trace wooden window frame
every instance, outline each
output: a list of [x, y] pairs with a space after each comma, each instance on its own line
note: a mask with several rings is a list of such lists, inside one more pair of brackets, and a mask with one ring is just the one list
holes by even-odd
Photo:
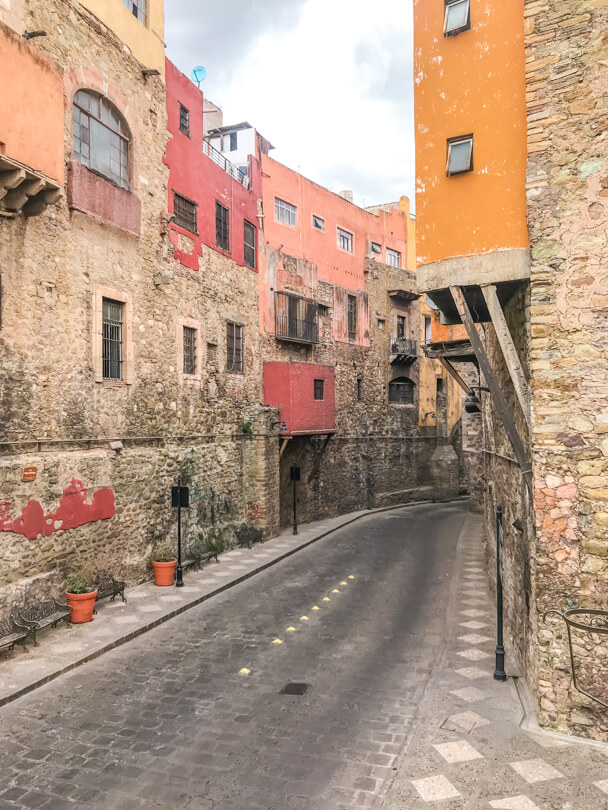
[[[416, 397], [416, 387], [414, 381], [406, 377], [400, 377], [390, 381], [389, 380], [388, 393], [388, 404], [404, 407], [410, 407], [415, 405]], [[395, 392], [395, 386], [402, 386], [408, 390], [411, 394], [411, 400], [406, 401], [402, 401], [391, 399], [391, 392]]]
[[[244, 374], [244, 325], [233, 321], [226, 321], [226, 372]], [[240, 362], [237, 362], [236, 351], [236, 344], [237, 338], [240, 342]], [[232, 327], [233, 333], [232, 359], [230, 356], [230, 331]]]
[[190, 138], [190, 113], [189, 109], [184, 106], [181, 102], [178, 102], [179, 106], [179, 131], [187, 137]]
[[[198, 204], [179, 192], [173, 190], [173, 211], [174, 223], [188, 232], [198, 236]], [[178, 205], [175, 204], [179, 201], [193, 207], [193, 221], [188, 220], [189, 214], [178, 210]]]
[[[473, 133], [469, 134], [447, 139], [446, 172], [447, 177], [457, 176], [472, 172], [474, 168], [474, 138]], [[470, 141], [469, 158], [468, 167], [463, 169], [454, 170], [450, 170], [451, 150], [453, 146]]]
[[[244, 250], [243, 261], [244, 259], [244, 264], [254, 270], [257, 269], [257, 227], [247, 220], [244, 220], [243, 232]], [[252, 245], [247, 242], [247, 231], [248, 227], [252, 229], [253, 237]], [[253, 262], [251, 263], [247, 261], [247, 251], [248, 247], [253, 253]]]
[[217, 200], [215, 200], [215, 213], [216, 247], [226, 253], [230, 253], [230, 209]]
[[[353, 233], [337, 225], [337, 245], [338, 249], [350, 254], [354, 254], [354, 243], [355, 239]], [[348, 247], [344, 247], [341, 243], [341, 241], [345, 242], [348, 245], [350, 245], [350, 250]]]
[[[132, 296], [124, 291], [95, 284], [93, 293], [92, 344], [92, 355], [94, 378], [95, 382], [108, 386], [120, 386], [129, 385], [134, 382], [134, 365], [133, 332], [132, 323], [133, 317]], [[103, 377], [103, 303], [104, 299], [122, 304], [122, 374], [121, 379], [108, 379]]]
[[313, 396], [315, 401], [324, 401], [324, 379], [314, 379], [313, 383]]
[[347, 294], [347, 310], [346, 314], [347, 318], [347, 333], [348, 339], [353, 341], [357, 339], [358, 317], [358, 296], [349, 294]]
[[[455, 36], [465, 31], [470, 30], [471, 26], [471, 0], [445, 0], [444, 25], [444, 37]], [[464, 25], [451, 29], [447, 29], [450, 7], [457, 5], [466, 1], [468, 7], [467, 20]]]

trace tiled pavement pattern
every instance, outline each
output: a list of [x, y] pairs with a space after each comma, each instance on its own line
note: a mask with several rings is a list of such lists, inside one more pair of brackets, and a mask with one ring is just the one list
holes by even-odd
[[[450, 581], [459, 533], [467, 514], [465, 504], [421, 506], [369, 516], [307, 548], [263, 572], [0, 709], [0, 809], [41, 807], [47, 810], [130, 810], [155, 808], [201, 810], [350, 810], [377, 805], [389, 786], [432, 673], [443, 650]], [[126, 607], [114, 608], [124, 620], [155, 602], [131, 597]], [[303, 696], [279, 694], [289, 681], [311, 684]], [[226, 563], [208, 567], [202, 576], [224, 576]], [[181, 598], [179, 591], [167, 589], [167, 597]], [[81, 631], [95, 631], [95, 622]]]
[[560, 741], [555, 735], [526, 732], [519, 728], [522, 711], [512, 682], [500, 683], [493, 680], [495, 613], [489, 597], [478, 521], [471, 515], [463, 528], [455, 566], [446, 647], [428, 685], [412, 735], [400, 757], [398, 772], [387, 795], [377, 805], [385, 810], [490, 810], [605, 810], [608, 806], [608, 755], [593, 747]]

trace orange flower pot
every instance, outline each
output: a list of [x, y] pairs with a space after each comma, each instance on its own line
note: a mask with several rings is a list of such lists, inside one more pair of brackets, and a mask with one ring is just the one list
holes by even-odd
[[169, 562], [160, 562], [154, 561], [152, 562], [154, 573], [155, 584], [159, 586], [172, 586], [174, 582], [177, 559], [175, 559]]
[[95, 600], [99, 591], [95, 589], [89, 592], [80, 594], [75, 594], [65, 591], [66, 601], [71, 606], [70, 623], [84, 623], [92, 621], [95, 604]]

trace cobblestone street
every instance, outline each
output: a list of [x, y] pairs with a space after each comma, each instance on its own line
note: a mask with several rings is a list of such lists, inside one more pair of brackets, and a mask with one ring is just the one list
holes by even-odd
[[[605, 755], [595, 749], [561, 745], [520, 731], [512, 684], [496, 684], [491, 680], [493, 626], [479, 539], [465, 503], [424, 505], [369, 516], [325, 538], [258, 575], [1, 709], [0, 808], [111, 809], [151, 808], [203, 810], [322, 810], [364, 807], [403, 809], [429, 807], [528, 810], [587, 810], [603, 808], [608, 775]], [[288, 683], [309, 685], [303, 695], [280, 694]]]

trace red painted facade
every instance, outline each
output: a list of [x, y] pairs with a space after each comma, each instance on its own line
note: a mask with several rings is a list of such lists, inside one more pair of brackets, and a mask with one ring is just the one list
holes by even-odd
[[67, 198], [69, 207], [94, 217], [105, 223], [119, 228], [139, 237], [141, 230], [141, 202], [135, 194], [119, 187], [107, 179], [75, 161], [71, 161], [68, 166]]
[[[280, 417], [286, 424], [285, 435], [323, 433], [335, 431], [335, 372], [333, 366], [302, 362], [265, 362], [263, 376], [264, 386], [264, 405], [280, 408]], [[323, 400], [315, 399], [315, 380], [323, 381]]]
[[[166, 66], [166, 79], [168, 126], [171, 137], [168, 142], [165, 161], [170, 170], [168, 212], [173, 213], [173, 191], [197, 204], [197, 235], [171, 222], [169, 236], [174, 246], [176, 258], [187, 267], [198, 271], [203, 244], [229, 256], [239, 265], [244, 266], [244, 220], [256, 227], [256, 247], [258, 224], [257, 200], [262, 196], [261, 164], [255, 156], [249, 156], [249, 171], [250, 185], [249, 190], [203, 152], [203, 93], [167, 59]], [[216, 200], [229, 209], [229, 251], [222, 250], [216, 246]], [[189, 137], [180, 131], [180, 103], [189, 111]], [[179, 240], [180, 234], [188, 238]]]

